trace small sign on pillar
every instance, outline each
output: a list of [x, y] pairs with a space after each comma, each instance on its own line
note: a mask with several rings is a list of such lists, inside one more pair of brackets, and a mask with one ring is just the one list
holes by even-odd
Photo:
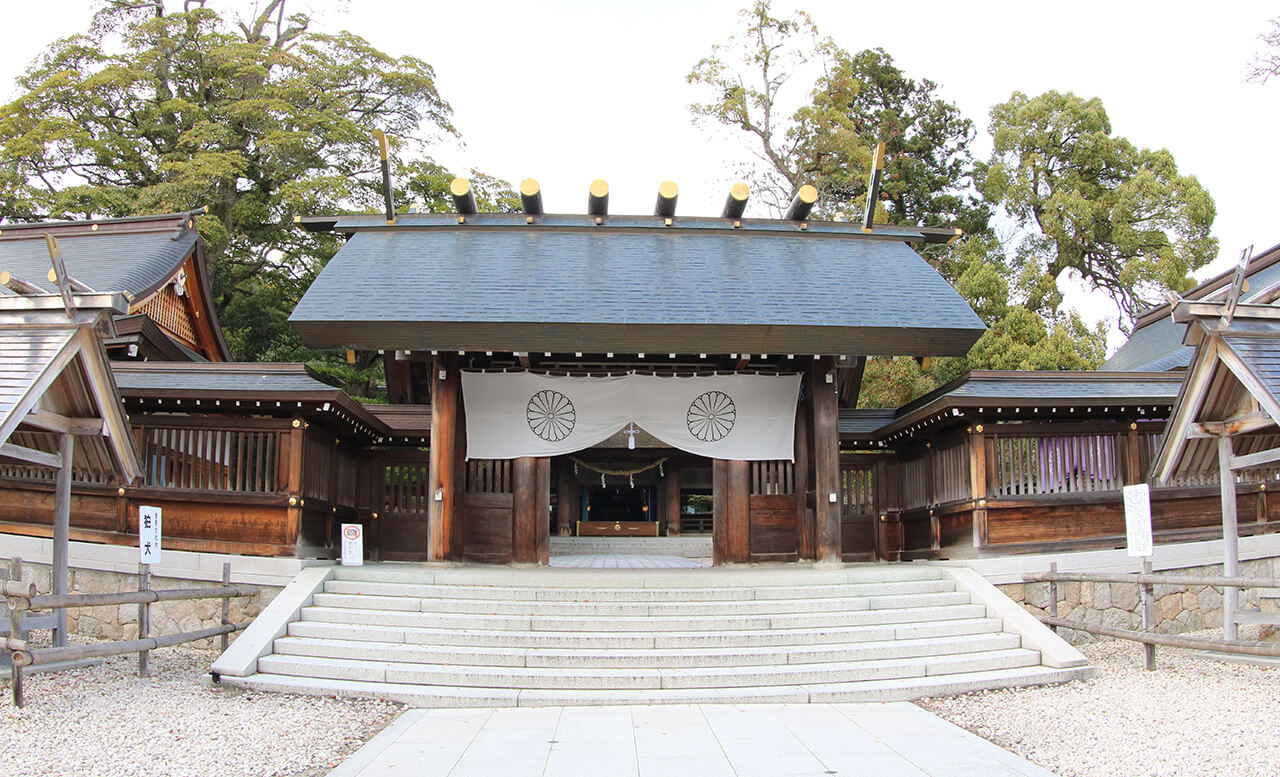
[[341, 566], [363, 566], [363, 528], [361, 524], [354, 524], [342, 523], [341, 528], [342, 543], [341, 548]]
[[1129, 485], [1123, 488], [1123, 498], [1125, 511], [1126, 535], [1128, 555], [1132, 557], [1150, 557], [1153, 553], [1153, 542], [1150, 501], [1150, 492], [1148, 484]]
[[162, 511], [160, 507], [139, 506], [139, 541], [140, 563], [147, 564], [154, 564], [161, 562], [162, 520]]

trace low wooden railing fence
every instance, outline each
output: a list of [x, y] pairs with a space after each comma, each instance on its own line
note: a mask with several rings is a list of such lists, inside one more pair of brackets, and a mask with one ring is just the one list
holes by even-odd
[[[135, 592], [88, 594], [39, 594], [33, 581], [22, 582], [23, 561], [16, 557], [11, 560], [8, 580], [3, 583], [3, 592], [9, 609], [10, 631], [3, 647], [11, 653], [11, 683], [13, 705], [23, 707], [23, 667], [134, 653], [139, 653], [138, 673], [140, 677], [150, 677], [149, 651], [221, 635], [221, 650], [227, 650], [230, 634], [245, 628], [248, 623], [230, 623], [230, 598], [258, 595], [258, 586], [230, 584], [230, 563], [224, 563], [222, 585], [217, 587], [178, 589], [152, 589], [150, 564], [139, 564], [139, 589]], [[138, 604], [138, 638], [76, 646], [34, 647], [23, 637], [22, 624], [23, 613], [28, 610], [53, 610], [81, 607], [123, 605]], [[154, 637], [150, 636], [150, 605], [156, 601], [222, 599], [221, 624], [208, 628]]]
[[[1155, 585], [1178, 587], [1202, 586], [1245, 589], [1264, 588], [1280, 588], [1280, 578], [1206, 576], [1152, 573], [1150, 561], [1143, 561], [1143, 573], [1104, 573], [1058, 572], [1054, 563], [1049, 572], [1023, 575], [1024, 582], [1047, 583], [1049, 588], [1049, 614], [1035, 614], [1039, 620], [1054, 629], [1063, 628], [1143, 643], [1147, 670], [1156, 670], [1155, 646], [1160, 646], [1241, 655], [1280, 657], [1280, 643], [1185, 637], [1173, 634], [1154, 633]], [[1139, 586], [1142, 611], [1142, 630], [1119, 628], [1060, 618], [1058, 611], [1058, 583], [1085, 582], [1115, 584], [1134, 584]]]

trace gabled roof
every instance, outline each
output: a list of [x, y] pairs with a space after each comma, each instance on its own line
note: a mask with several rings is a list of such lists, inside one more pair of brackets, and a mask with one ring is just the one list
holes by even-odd
[[[1175, 320], [1190, 323], [1189, 338], [1196, 342], [1195, 355], [1186, 374], [1184, 387], [1173, 410], [1153, 466], [1153, 475], [1162, 483], [1179, 474], [1217, 470], [1217, 435], [1231, 435], [1234, 455], [1241, 456], [1277, 447], [1280, 422], [1280, 308], [1270, 305], [1237, 305], [1230, 320], [1225, 319], [1226, 304], [1182, 301], [1174, 309]], [[1210, 428], [1219, 430], [1211, 435], [1201, 431]]]
[[[1136, 322], [1134, 330], [1130, 337], [1099, 369], [1103, 371], [1132, 371], [1155, 372], [1186, 368], [1190, 363], [1194, 349], [1183, 342], [1186, 326], [1173, 320], [1171, 308], [1167, 303], [1146, 311]], [[1252, 257], [1246, 272], [1250, 289], [1240, 297], [1242, 302], [1248, 302], [1273, 291], [1276, 284], [1280, 282], [1280, 244]], [[1183, 299], [1209, 301], [1221, 297], [1230, 283], [1234, 270], [1229, 270], [1205, 281], [1183, 295]]]
[[1182, 381], [1181, 374], [974, 370], [896, 410], [840, 410], [840, 427], [842, 438], [852, 441], [886, 442], [930, 427], [949, 418], [986, 417], [993, 422], [1050, 418], [1094, 418], [1108, 416], [1140, 415], [1155, 416], [1173, 404]]
[[405, 215], [389, 226], [381, 216], [337, 218], [335, 229], [352, 235], [307, 291], [290, 320], [310, 346], [537, 352], [785, 353], [951, 355], [964, 354], [985, 328], [961, 296], [906, 244], [928, 239], [917, 229], [879, 226], [869, 235], [855, 224], [750, 220], [713, 219], [608, 216], [598, 226], [590, 216], [473, 215]]
[[404, 406], [387, 413], [387, 406], [361, 404], [341, 389], [323, 382], [306, 365], [299, 363], [261, 363], [113, 362], [111, 366], [122, 395], [134, 406], [150, 411], [180, 409], [184, 412], [245, 412], [280, 415], [300, 414], [325, 416], [334, 425], [378, 442], [429, 436], [430, 406]]
[[[202, 244], [194, 228], [194, 217], [203, 210], [160, 215], [86, 221], [51, 221], [31, 223], [7, 223], [0, 226], [0, 270], [46, 293], [56, 293], [56, 286], [47, 277], [51, 260], [43, 237], [47, 234], [56, 237], [69, 276], [95, 293], [122, 294], [131, 306], [125, 313], [134, 312], [178, 274], [189, 260], [194, 260], [199, 278], [188, 278], [186, 288], [199, 297], [213, 341], [211, 356], [224, 360], [228, 357], [228, 350], [217, 322], [205, 266]], [[0, 296], [19, 296], [12, 288], [0, 284]]]
[[72, 468], [99, 480], [119, 476], [129, 483], [141, 474], [139, 459], [98, 335], [99, 327], [110, 327], [110, 315], [126, 309], [125, 299], [117, 295], [89, 295], [76, 298], [77, 307], [69, 316], [59, 295], [0, 297], [0, 455], [44, 465], [58, 452], [57, 432], [75, 427], [82, 443], [76, 445]]

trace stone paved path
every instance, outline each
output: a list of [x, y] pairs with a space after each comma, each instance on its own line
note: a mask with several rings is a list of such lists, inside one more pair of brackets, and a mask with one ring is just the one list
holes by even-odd
[[1054, 777], [1051, 773], [913, 705], [902, 702], [885, 704], [725, 705], [429, 710], [410, 710], [332, 772], [329, 777], [368, 777], [394, 775], [424, 777], [822, 777], [853, 775], [894, 777]]

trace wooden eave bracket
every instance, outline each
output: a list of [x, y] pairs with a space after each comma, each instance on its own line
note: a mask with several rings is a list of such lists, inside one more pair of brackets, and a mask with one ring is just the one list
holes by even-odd
[[33, 410], [22, 420], [28, 424], [50, 432], [65, 433], [76, 435], [101, 435], [104, 425], [103, 419], [97, 418], [71, 418], [46, 410]]
[[15, 459], [56, 469], [61, 468], [63, 463], [61, 455], [56, 453], [49, 453], [6, 442], [0, 445], [0, 457]]

